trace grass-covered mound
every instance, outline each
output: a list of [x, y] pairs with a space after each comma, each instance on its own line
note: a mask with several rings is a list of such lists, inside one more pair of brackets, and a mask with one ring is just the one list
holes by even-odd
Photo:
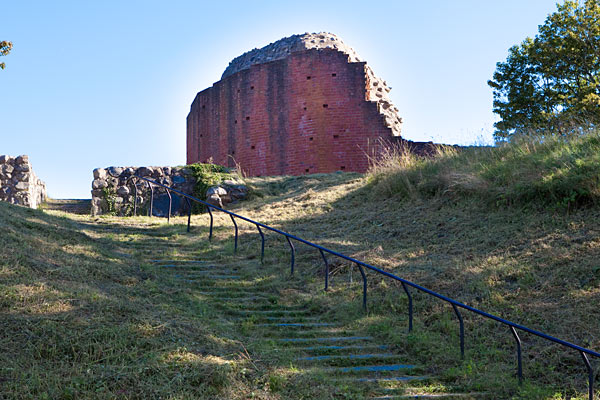
[[137, 218], [134, 226], [114, 226], [98, 225], [88, 217], [33, 210], [0, 202], [0, 376], [0, 398], [15, 399], [88, 399], [211, 398], [233, 381], [228, 375], [233, 374], [232, 343], [210, 331], [211, 310], [184, 290], [180, 290], [168, 279], [156, 279], [152, 270], [145, 270], [139, 260], [126, 254], [127, 246], [123, 241], [138, 238], [152, 246], [168, 237], [176, 240], [178, 228], [164, 225], [152, 225], [147, 218]]
[[374, 189], [385, 196], [424, 199], [441, 196], [456, 197], [473, 197], [492, 206], [514, 205], [537, 208], [544, 207], [568, 209], [584, 205], [597, 205], [600, 199], [600, 134], [596, 133], [583, 136], [564, 138], [527, 139], [495, 147], [469, 148], [458, 150], [451, 147], [441, 148], [433, 159], [424, 159], [413, 155], [405, 149], [390, 147], [381, 159], [376, 161], [370, 172], [370, 182]]

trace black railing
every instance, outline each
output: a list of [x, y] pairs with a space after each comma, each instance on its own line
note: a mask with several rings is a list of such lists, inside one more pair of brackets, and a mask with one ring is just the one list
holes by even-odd
[[[460, 309], [466, 310], [476, 314], [495, 321], [508, 327], [515, 341], [517, 354], [517, 375], [520, 382], [523, 381], [521, 340], [517, 331], [522, 331], [579, 352], [587, 370], [588, 376], [588, 388], [589, 400], [593, 400], [594, 394], [594, 371], [588, 356], [600, 357], [600, 353], [594, 351], [513, 322], [467, 305], [376, 267], [346, 255], [311, 242], [299, 237], [216, 206], [148, 178], [136, 176], [130, 178], [138, 178], [146, 182], [153, 196], [152, 184], [166, 189], [170, 199], [168, 217], [170, 221], [172, 200], [170, 191], [186, 198], [188, 208], [188, 218], [187, 231], [190, 232], [191, 218], [191, 200], [205, 205], [210, 216], [209, 240], [212, 240], [214, 219], [213, 219], [212, 209], [226, 213], [230, 216], [235, 228], [235, 239], [234, 252], [237, 252], [238, 236], [238, 226], [235, 219], [240, 219], [256, 226], [261, 238], [261, 262], [264, 262], [265, 237], [262, 228], [284, 236], [289, 244], [291, 252], [291, 274], [294, 274], [295, 256], [295, 248], [292, 240], [305, 244], [319, 250], [325, 265], [325, 291], [329, 286], [329, 264], [326, 253], [348, 261], [357, 266], [361, 274], [363, 283], [363, 294], [362, 303], [365, 310], [367, 310], [367, 279], [365, 268], [400, 282], [408, 298], [409, 333], [413, 328], [413, 299], [409, 287], [444, 301], [451, 305], [459, 323], [459, 331], [461, 358], [464, 358], [465, 351], [464, 332], [464, 323]], [[137, 184], [135, 183], [134, 216], [137, 209]], [[151, 196], [149, 215], [152, 216], [152, 198]]]

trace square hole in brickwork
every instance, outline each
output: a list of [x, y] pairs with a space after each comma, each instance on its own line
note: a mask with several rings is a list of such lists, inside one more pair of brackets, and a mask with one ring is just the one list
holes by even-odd
[[307, 109], [307, 107], [304, 107], [303, 110], [306, 111]]
[[307, 76], [307, 78], [305, 79], [310, 80], [311, 78], [311, 76]]
[[253, 90], [254, 90], [254, 86], [251, 86], [250, 89]]
[[313, 137], [310, 137], [309, 140], [312, 141], [313, 141]]
[[334, 140], [335, 139], [338, 139], [339, 137], [339, 135], [333, 135]]
[[239, 122], [236, 120], [233, 122], [236, 124]]
[[336, 77], [336, 73], [332, 73], [332, 77]]
[[202, 105], [202, 109], [205, 109], [205, 105]]
[[235, 151], [231, 151], [231, 155], [235, 155]]
[[345, 166], [341, 166], [340, 169], [341, 170], [345, 170]]
[[248, 116], [247, 115], [246, 120], [250, 120], [250, 117]]
[[305, 172], [308, 173], [309, 171], [309, 169], [305, 169]]
[[203, 137], [203, 135], [201, 134], [198, 136]]
[[255, 149], [255, 146], [253, 145], [252, 144], [251, 149]]
[[323, 108], [328, 108], [328, 104], [323, 104]]

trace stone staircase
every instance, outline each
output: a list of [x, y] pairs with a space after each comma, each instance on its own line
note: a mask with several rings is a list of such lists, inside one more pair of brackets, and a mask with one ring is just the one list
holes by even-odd
[[91, 200], [87, 199], [48, 199], [40, 206], [44, 209], [51, 210], [56, 210], [74, 214], [85, 215], [89, 215], [91, 212]]
[[357, 387], [358, 396], [353, 398], [386, 399], [425, 399], [429, 398], [462, 399], [483, 398], [487, 396], [458, 393], [430, 393], [426, 389], [429, 378], [423, 365], [416, 365], [394, 351], [393, 347], [371, 336], [347, 326], [342, 322], [324, 316], [322, 312], [312, 304], [287, 300], [286, 296], [261, 280], [261, 268], [243, 268], [232, 265], [219, 266], [208, 260], [199, 259], [194, 249], [154, 238], [147, 238], [144, 244], [131, 244], [132, 248], [137, 256], [152, 264], [158, 274], [168, 274], [177, 282], [187, 287], [216, 309], [232, 325], [247, 338], [245, 345], [252, 351], [252, 347], [268, 348], [269, 353], [293, 365], [305, 374], [326, 381], [328, 385]]

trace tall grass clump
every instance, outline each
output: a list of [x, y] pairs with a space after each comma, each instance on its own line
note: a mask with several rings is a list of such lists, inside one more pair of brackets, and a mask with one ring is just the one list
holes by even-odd
[[447, 146], [439, 146], [431, 157], [427, 158], [412, 154], [408, 148], [400, 145], [388, 145], [378, 158], [373, 159], [368, 174], [368, 183], [379, 196], [410, 199], [429, 199], [434, 197], [471, 198], [484, 201], [496, 206], [550, 207], [566, 209], [597, 204], [600, 198], [600, 131], [585, 135], [572, 137], [530, 138], [518, 140], [495, 147], [470, 147], [459, 149]]

